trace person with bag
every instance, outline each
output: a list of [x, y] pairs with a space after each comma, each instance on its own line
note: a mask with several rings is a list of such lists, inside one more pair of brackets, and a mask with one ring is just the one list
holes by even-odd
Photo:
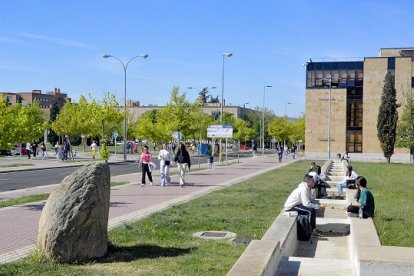
[[184, 144], [181, 144], [180, 148], [178, 149], [177, 153], [174, 157], [174, 160], [177, 164], [178, 162], [178, 167], [180, 174], [180, 179], [179, 183], [182, 188], [185, 184], [185, 177], [187, 166], [190, 171], [191, 163], [191, 162], [189, 154], [187, 150], [186, 149]]
[[316, 229], [316, 209], [320, 209], [325, 208], [325, 205], [314, 202], [311, 198], [311, 190], [315, 184], [314, 177], [308, 173], [304, 177], [303, 182], [300, 183], [296, 189], [291, 192], [284, 205], [285, 211], [296, 211], [300, 215], [307, 215], [309, 222], [311, 226], [313, 235], [320, 236], [320, 231]]
[[170, 152], [167, 149], [166, 144], [163, 144], [161, 149], [158, 155], [158, 159], [160, 160], [160, 176], [161, 186], [165, 186], [167, 183], [170, 184], [170, 178], [169, 173], [171, 162]]
[[152, 174], [150, 168], [150, 164], [152, 160], [152, 156], [148, 149], [148, 145], [147, 147], [145, 144], [143, 153], [141, 155], [139, 162], [141, 166], [142, 176], [141, 187], [145, 186], [146, 182], [146, 174], [148, 174], [149, 181], [150, 181], [149, 185], [152, 186], [153, 182], [152, 178]]

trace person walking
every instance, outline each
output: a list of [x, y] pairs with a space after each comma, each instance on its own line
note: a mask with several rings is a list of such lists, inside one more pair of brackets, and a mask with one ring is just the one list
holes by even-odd
[[96, 154], [97, 152], [98, 146], [94, 140], [91, 145], [92, 154], [92, 158], [94, 159], [96, 158]]
[[177, 164], [178, 162], [178, 167], [180, 174], [180, 178], [179, 182], [181, 187], [183, 187], [185, 184], [185, 177], [187, 166], [190, 171], [191, 163], [191, 162], [189, 154], [187, 150], [186, 149], [184, 144], [181, 144], [180, 148], [178, 149], [177, 153], [174, 157], [174, 160]]
[[33, 159], [36, 159], [37, 153], [37, 149], [38, 145], [36, 141], [34, 139], [32, 142], [32, 146], [31, 144], [32, 151]]
[[159, 161], [160, 159], [160, 176], [161, 186], [165, 186], [167, 183], [170, 184], [170, 178], [169, 173], [171, 162], [171, 158], [170, 153], [167, 149], [167, 148], [166, 144], [162, 144], [162, 148], [159, 153], [158, 156]]
[[26, 153], [28, 157], [29, 160], [31, 157], [32, 146], [30, 142], [29, 142], [27, 143], [26, 144]]
[[141, 166], [142, 176], [141, 187], [145, 186], [146, 182], [146, 174], [148, 174], [149, 181], [150, 181], [149, 185], [152, 186], [153, 182], [152, 175], [150, 168], [150, 163], [152, 159], [152, 156], [148, 149], [148, 146], [146, 145], [145, 144], [143, 153], [141, 155], [139, 162]]
[[46, 152], [46, 147], [43, 141], [40, 146], [41, 158], [41, 160], [45, 160]]

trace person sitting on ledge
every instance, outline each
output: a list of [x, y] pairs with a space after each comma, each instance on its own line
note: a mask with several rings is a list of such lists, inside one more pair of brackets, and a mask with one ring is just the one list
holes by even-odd
[[355, 182], [358, 177], [358, 174], [354, 171], [352, 166], [348, 165], [347, 168], [347, 170], [343, 182], [338, 184], [337, 189], [338, 187], [338, 197], [336, 198], [343, 199], [343, 189], [345, 188], [349, 188], [350, 186], [350, 185], [355, 187]]
[[310, 223], [315, 235], [319, 232], [316, 228], [316, 209], [321, 209], [325, 207], [325, 205], [314, 202], [311, 199], [311, 190], [315, 184], [314, 178], [311, 174], [306, 174], [302, 183], [300, 183], [296, 189], [292, 191], [285, 203], [284, 206], [285, 211], [296, 211], [300, 214], [308, 215], [310, 219]]
[[375, 209], [375, 205], [374, 198], [371, 192], [367, 187], [367, 180], [363, 177], [359, 177], [356, 182], [357, 188], [361, 190], [359, 198], [356, 202], [352, 203], [347, 207], [347, 211], [349, 216], [358, 216], [358, 215], [363, 218], [373, 217], [374, 215]]

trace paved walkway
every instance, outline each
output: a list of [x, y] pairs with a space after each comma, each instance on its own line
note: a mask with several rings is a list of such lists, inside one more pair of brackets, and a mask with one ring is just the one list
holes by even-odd
[[[127, 222], [135, 221], [175, 204], [193, 199], [215, 190], [261, 174], [292, 162], [290, 158], [280, 164], [272, 155], [262, 157], [242, 159], [240, 164], [221, 166], [216, 165], [211, 169], [191, 172], [186, 176], [187, 186], [181, 188], [178, 184], [178, 176], [172, 176], [172, 184], [162, 188], [156, 181], [157, 177], [154, 177], [154, 186], [140, 187], [140, 175], [136, 173], [112, 177], [110, 181], [115, 182], [127, 181], [129, 184], [115, 187], [111, 189], [111, 198], [109, 218], [109, 228], [113, 228]], [[0, 209], [0, 232], [2, 236], [0, 243], [0, 263], [9, 262], [24, 257], [35, 248], [39, 221], [44, 202], [38, 202], [30, 204]], [[50, 159], [43, 161], [39, 160], [27, 161], [35, 163], [35, 168], [44, 168], [60, 166], [68, 166], [74, 164], [61, 162]], [[34, 188], [30, 190], [14, 191], [14, 195], [32, 193], [38, 193], [41, 189], [45, 191], [53, 189], [53, 185], [45, 188]], [[1, 167], [0, 171], [10, 170], [10, 168]], [[118, 159], [114, 158], [114, 162], [122, 160], [120, 155]], [[0, 193], [1, 198], [5, 197], [6, 193]], [[19, 167], [15, 169], [23, 170], [28, 168]], [[86, 158], [83, 163], [91, 161]], [[5, 192], [10, 194], [13, 192]]]

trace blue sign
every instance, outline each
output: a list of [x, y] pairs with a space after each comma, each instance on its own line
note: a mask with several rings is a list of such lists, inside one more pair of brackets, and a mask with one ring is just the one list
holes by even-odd
[[118, 137], [118, 132], [116, 130], [113, 134], [113, 137]]

